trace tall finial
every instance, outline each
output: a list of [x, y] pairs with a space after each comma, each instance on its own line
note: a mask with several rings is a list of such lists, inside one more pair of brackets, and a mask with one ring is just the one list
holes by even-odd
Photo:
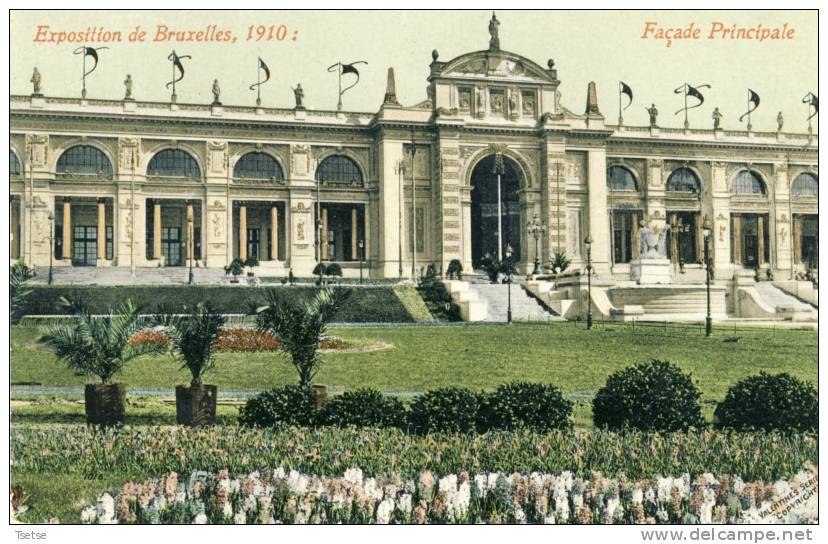
[[387, 73], [387, 82], [386, 91], [383, 103], [384, 106], [393, 106], [400, 107], [401, 105], [396, 97], [395, 86], [395, 81], [394, 68], [389, 66]]
[[595, 114], [600, 115], [600, 111], [598, 105], [596, 85], [594, 81], [588, 83], [588, 91], [586, 109], [585, 113], [588, 115], [591, 114]]
[[490, 43], [489, 47], [490, 51], [496, 51], [500, 50], [499, 29], [500, 23], [497, 19], [494, 10], [492, 13], [492, 17], [489, 23]]

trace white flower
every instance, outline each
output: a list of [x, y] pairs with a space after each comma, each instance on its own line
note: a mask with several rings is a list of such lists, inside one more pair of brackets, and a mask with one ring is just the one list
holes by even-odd
[[453, 497], [452, 502], [455, 518], [464, 518], [468, 511], [471, 498], [471, 489], [468, 482], [465, 482], [459, 486]]
[[98, 523], [103, 524], [109, 524], [118, 523], [115, 518], [114, 503], [115, 505], [114, 498], [108, 493], [104, 493], [97, 499], [96, 510]]
[[640, 488], [636, 487], [632, 492], [631, 496], [631, 500], [634, 505], [638, 505], [643, 503], [644, 495], [643, 491]]
[[241, 525], [247, 524], [246, 523], [246, 514], [243, 510], [238, 512], [234, 515], [233, 520], [234, 524]]
[[407, 515], [411, 513], [412, 509], [412, 495], [409, 493], [403, 493], [397, 500], [397, 508], [402, 512]]
[[81, 512], [81, 519], [82, 523], [86, 524], [90, 524], [94, 522], [96, 517], [96, 507], [90, 506], [86, 508]]
[[363, 473], [361, 469], [355, 467], [346, 470], [344, 474], [344, 479], [349, 482], [355, 485], [361, 485], [363, 481]]
[[199, 525], [206, 524], [207, 524], [208, 520], [208, 519], [205, 513], [201, 512], [194, 517], [193, 524]]
[[673, 485], [673, 479], [670, 477], [663, 478], [662, 476], [657, 479], [657, 497], [659, 502], [667, 502], [670, 498]]
[[229, 518], [233, 516], [233, 510], [231, 505], [228, 501], [223, 505], [222, 509], [222, 513], [225, 518]]
[[394, 510], [394, 501], [391, 499], [386, 499], [381, 501], [377, 508], [376, 518], [377, 524], [389, 524], [391, 516]]
[[278, 468], [273, 471], [273, 479], [278, 480], [285, 479], [286, 475], [285, 469], [281, 466], [278, 467]]
[[488, 488], [487, 483], [488, 479], [486, 475], [482, 474], [478, 474], [474, 476], [475, 488], [477, 493], [480, 498], [485, 498], [487, 493]]
[[309, 481], [308, 477], [303, 475], [295, 470], [291, 470], [286, 480], [286, 484], [291, 493], [298, 495], [304, 495], [307, 491]]
[[737, 494], [741, 494], [744, 489], [745, 484], [741, 478], [737, 476], [733, 481], [732, 488], [733, 486], [733, 491]]
[[525, 513], [519, 505], [515, 505], [515, 519], [516, 523], [521, 524], [525, 524], [526, 522], [526, 517]]

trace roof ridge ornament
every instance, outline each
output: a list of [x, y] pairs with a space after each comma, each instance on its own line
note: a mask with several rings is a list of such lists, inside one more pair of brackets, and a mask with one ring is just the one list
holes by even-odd
[[489, 23], [488, 30], [490, 35], [489, 51], [500, 51], [499, 29], [500, 23], [497, 19], [494, 10], [492, 13], [492, 17]]

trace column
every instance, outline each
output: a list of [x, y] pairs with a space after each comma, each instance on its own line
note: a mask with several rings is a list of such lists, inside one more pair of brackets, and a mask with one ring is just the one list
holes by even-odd
[[640, 255], [639, 232], [639, 212], [632, 212], [631, 217], [632, 224], [631, 227], [632, 260], [638, 259]]
[[62, 230], [63, 228], [62, 239], [62, 259], [70, 259], [72, 250], [72, 236], [71, 213], [71, 204], [68, 198], [63, 201], [63, 223]]
[[671, 213], [667, 215], [669, 216], [668, 222], [670, 226], [670, 260], [673, 265], [677, 265], [679, 261], [678, 248], [678, 240], [679, 234], [677, 229], [678, 225], [677, 213]]
[[321, 251], [320, 261], [323, 261], [329, 258], [328, 233], [328, 208], [323, 206], [321, 211], [322, 215], [322, 228], [320, 245]]
[[794, 266], [798, 265], [802, 261], [801, 252], [801, 239], [802, 217], [801, 215], [794, 215], [792, 219], [793, 221], [793, 244]]
[[104, 260], [106, 256], [105, 252], [106, 246], [106, 223], [105, 200], [99, 198], [97, 208], [97, 260]]
[[[704, 246], [703, 223], [702, 213], [700, 212], [694, 215], [695, 240], [696, 244], [696, 258], [698, 262], [702, 262], [704, 258]], [[715, 238], [714, 236], [715, 232], [711, 232], [711, 239]]]
[[356, 205], [352, 206], [351, 223], [351, 227], [352, 232], [351, 241], [351, 259], [355, 261], [359, 259], [358, 250], [358, 213]]
[[274, 203], [271, 208], [270, 228], [271, 244], [271, 250], [272, 254], [271, 259], [273, 261], [279, 261], [279, 225], [278, 208]]
[[362, 258], [367, 261], [370, 258], [369, 245], [370, 238], [368, 205], [365, 205], [364, 209], [363, 218], [363, 245]]
[[187, 259], [191, 261], [194, 257], [194, 246], [195, 242], [194, 237], [194, 231], [195, 227], [194, 220], [194, 211], [192, 202], [188, 201], [186, 207], [187, 236]]
[[593, 241], [591, 252], [592, 265], [598, 275], [607, 276], [609, 272], [609, 260], [610, 242], [607, 203], [606, 162], [606, 153], [604, 148], [588, 151], [588, 177], [589, 233], [592, 237]]
[[732, 237], [733, 257], [733, 261], [736, 266], [742, 266], [741, 233], [741, 216], [737, 214], [733, 215]]
[[13, 204], [13, 200], [10, 196], [9, 203], [9, 243], [10, 259], [15, 259], [14, 248], [14, 223]]
[[247, 211], [245, 205], [241, 205], [239, 208], [239, 258], [243, 261], [247, 259]]
[[765, 240], [764, 233], [765, 229], [764, 225], [765, 217], [764, 215], [757, 215], [757, 229], [758, 251], [758, 261], [759, 267], [765, 263], [764, 252], [765, 254]]
[[155, 200], [153, 204], [153, 259], [158, 260], [162, 259], [161, 250], [161, 207], [160, 200]]

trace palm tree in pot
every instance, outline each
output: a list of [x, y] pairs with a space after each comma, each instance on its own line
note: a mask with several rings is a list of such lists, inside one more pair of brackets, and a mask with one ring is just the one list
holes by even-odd
[[[313, 298], [309, 300], [281, 296], [276, 290], [271, 289], [267, 291], [265, 305], [257, 309], [257, 326], [259, 330], [269, 332], [277, 338], [281, 349], [290, 357], [292, 363], [299, 375], [299, 385], [307, 389], [310, 395], [311, 382], [322, 364], [318, 351], [319, 344], [335, 314], [346, 302], [351, 294], [351, 290], [342, 288], [325, 288], [316, 292]], [[314, 392], [318, 407], [321, 402], [319, 396], [324, 394], [321, 389]]]
[[128, 299], [116, 311], [102, 316], [93, 316], [85, 307], [62, 298], [61, 305], [70, 309], [74, 316], [72, 323], [54, 325], [47, 328], [40, 340], [51, 348], [59, 359], [63, 361], [71, 368], [100, 379], [100, 384], [85, 384], [85, 407], [87, 423], [97, 425], [118, 425], [124, 423], [125, 411], [125, 384], [111, 382], [113, 376], [121, 370], [127, 362], [142, 355], [162, 352], [163, 348], [157, 345], [145, 343], [131, 344], [129, 339], [144, 326], [137, 307]]
[[165, 327], [171, 341], [170, 347], [174, 355], [182, 360], [182, 369], [186, 368], [191, 374], [192, 378], [189, 385], [176, 385], [176, 408], [177, 424], [194, 426], [215, 424], [217, 393], [217, 385], [202, 384], [203, 377], [215, 364], [215, 346], [226, 320], [223, 315], [217, 312], [207, 303], [198, 303], [186, 314], [163, 313], [156, 316], [156, 322]]

